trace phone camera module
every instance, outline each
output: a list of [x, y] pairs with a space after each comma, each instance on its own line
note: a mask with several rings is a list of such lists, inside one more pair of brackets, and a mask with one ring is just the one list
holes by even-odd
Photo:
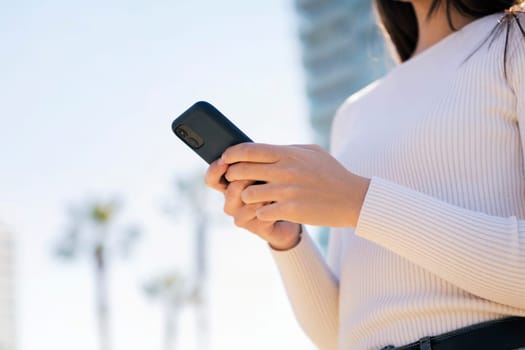
[[181, 139], [193, 149], [197, 149], [203, 146], [204, 142], [203, 138], [199, 135], [187, 125], [180, 125], [176, 127], [175, 132]]

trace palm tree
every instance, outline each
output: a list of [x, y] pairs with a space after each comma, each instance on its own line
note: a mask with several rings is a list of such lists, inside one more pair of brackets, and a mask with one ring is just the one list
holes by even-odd
[[153, 278], [145, 284], [143, 288], [147, 295], [153, 298], [160, 299], [164, 313], [164, 339], [163, 350], [174, 350], [176, 341], [177, 331], [177, 323], [180, 312], [184, 306], [190, 303], [199, 303], [196, 289], [189, 285], [186, 279], [178, 271], [171, 271]]
[[87, 202], [77, 206], [71, 206], [68, 211], [68, 228], [55, 247], [55, 255], [66, 260], [72, 260], [86, 254], [93, 261], [94, 270], [96, 305], [96, 309], [98, 324], [99, 350], [110, 350], [112, 346], [110, 329], [109, 292], [107, 273], [108, 269], [108, 257], [112, 254], [118, 252], [125, 256], [129, 253], [131, 246], [139, 236], [139, 231], [134, 225], [123, 229], [113, 227], [118, 212], [121, 206], [117, 200], [99, 201], [87, 201]]
[[202, 178], [202, 173], [200, 170], [198, 174], [190, 174], [184, 177], [178, 177], [175, 181], [175, 194], [172, 198], [177, 198], [177, 201], [170, 200], [167, 210], [167, 214], [177, 219], [186, 213], [191, 218], [195, 232], [194, 257], [193, 270], [191, 279], [186, 282], [186, 292], [191, 296], [183, 300], [185, 303], [191, 301], [194, 305], [196, 313], [198, 336], [198, 345], [200, 349], [207, 349], [208, 345], [209, 322], [206, 292], [206, 287], [208, 271], [207, 262], [207, 254], [209, 223], [211, 216], [208, 207], [208, 200], [207, 196], [208, 190], [204, 185]]

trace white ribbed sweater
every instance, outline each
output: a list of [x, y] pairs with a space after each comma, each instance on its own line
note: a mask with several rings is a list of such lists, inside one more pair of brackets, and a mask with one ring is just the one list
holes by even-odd
[[508, 82], [503, 72], [504, 33], [498, 36], [488, 50], [488, 43], [464, 63], [465, 58], [476, 49], [494, 27], [501, 14], [495, 14], [474, 21], [413, 58], [397, 66], [387, 75], [348, 99], [338, 111], [333, 125], [332, 152], [352, 173], [372, 178], [356, 228], [331, 229], [327, 265], [306, 232], [298, 246], [288, 251], [272, 251], [298, 321], [311, 339], [322, 349], [378, 349], [391, 343], [398, 346], [482, 321], [514, 315], [525, 316], [525, 126], [525, 42], [515, 25], [509, 39]]

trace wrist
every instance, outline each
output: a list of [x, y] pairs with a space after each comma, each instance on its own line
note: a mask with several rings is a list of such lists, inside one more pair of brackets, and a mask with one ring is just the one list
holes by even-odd
[[363, 205], [370, 185], [371, 179], [364, 177], [359, 176], [351, 174], [356, 177], [350, 189], [351, 193], [350, 197], [350, 211], [351, 215], [349, 216], [350, 220], [347, 225], [352, 227], [356, 226], [360, 215], [361, 209]]
[[283, 240], [276, 242], [268, 242], [269, 245], [271, 249], [278, 251], [284, 251], [292, 249], [297, 246], [300, 242], [301, 241], [302, 229], [302, 225], [298, 224], [294, 224], [296, 225], [295, 232], [289, 239]]
[[356, 226], [361, 212], [362, 207], [364, 203], [369, 187], [370, 187], [371, 179], [362, 177], [362, 184], [360, 187], [361, 190], [359, 195], [359, 199], [357, 207], [357, 212], [354, 227]]

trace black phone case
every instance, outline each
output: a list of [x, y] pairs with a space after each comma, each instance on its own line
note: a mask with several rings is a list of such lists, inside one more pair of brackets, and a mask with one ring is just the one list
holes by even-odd
[[[172, 129], [176, 136], [184, 142], [209, 164], [218, 159], [227, 148], [233, 145], [246, 142], [254, 142], [219, 111], [209, 103], [204, 101], [199, 101], [193, 105], [173, 121], [172, 125]], [[188, 141], [195, 141], [183, 138], [177, 131], [180, 125], [190, 129], [197, 134], [201, 138], [200, 142], [192, 143]]]

